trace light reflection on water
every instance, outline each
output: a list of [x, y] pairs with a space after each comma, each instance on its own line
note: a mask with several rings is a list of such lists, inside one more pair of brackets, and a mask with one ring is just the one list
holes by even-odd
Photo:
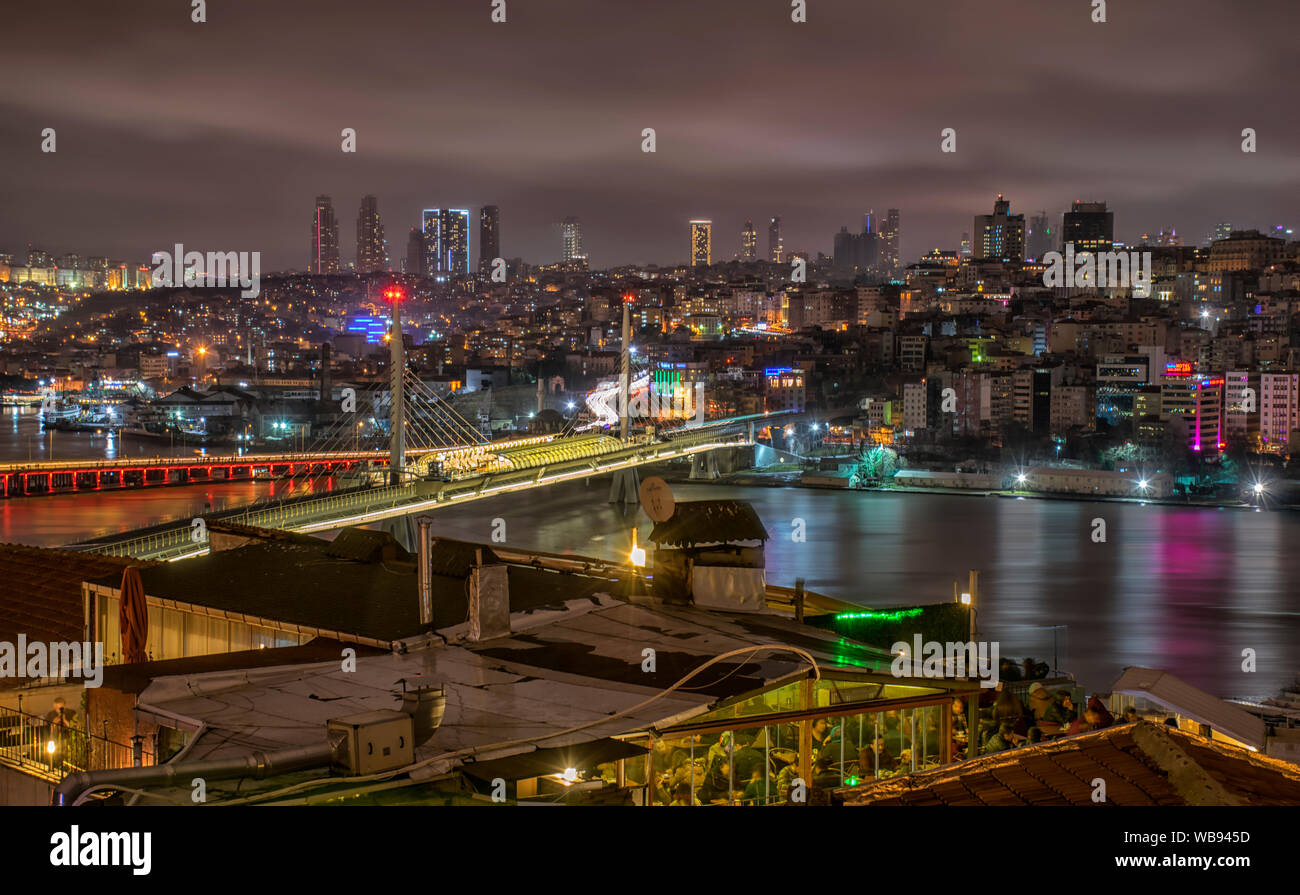
[[[1286, 512], [1255, 512], [1129, 504], [908, 494], [869, 494], [788, 488], [739, 488], [675, 485], [680, 499], [732, 498], [753, 502], [772, 537], [766, 551], [769, 582], [789, 585], [802, 576], [808, 588], [875, 608], [951, 600], [955, 579], [965, 588], [970, 568], [981, 570], [978, 624], [984, 637], [1000, 641], [1002, 654], [1057, 661], [1093, 690], [1106, 690], [1126, 665], [1162, 668], [1194, 684], [1225, 696], [1269, 696], [1295, 680], [1300, 664], [1300, 557], [1287, 547], [1300, 537], [1300, 516]], [[435, 534], [489, 541], [493, 517], [505, 519], [509, 543], [552, 552], [620, 556], [628, 551], [631, 522], [608, 504], [603, 480], [485, 501], [435, 513]], [[1107, 521], [1107, 542], [1094, 544], [1091, 535], [1096, 517]], [[1258, 671], [1242, 672], [1242, 650], [1255, 649]], [[807, 541], [791, 541], [795, 518], [805, 521]], [[639, 542], [647, 542], [651, 524], [638, 513]]]

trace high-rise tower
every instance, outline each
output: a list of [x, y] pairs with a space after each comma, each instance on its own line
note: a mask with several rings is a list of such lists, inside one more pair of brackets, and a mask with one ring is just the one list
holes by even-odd
[[424, 209], [422, 217], [422, 225], [425, 247], [423, 276], [442, 279], [468, 274], [468, 252], [469, 209]]
[[770, 221], [768, 231], [768, 255], [770, 261], [778, 263], [782, 261], [784, 250], [781, 228], [781, 220], [779, 216], [773, 216]]
[[357, 223], [356, 271], [364, 273], [385, 270], [389, 264], [389, 258], [384, 229], [377, 207], [377, 199], [372, 194], [362, 198]]
[[881, 233], [882, 243], [882, 266], [886, 275], [895, 276], [901, 272], [900, 257], [900, 214], [897, 208], [889, 208], [887, 212]]
[[330, 196], [321, 195], [316, 197], [312, 227], [311, 244], [308, 273], [328, 274], [339, 273], [339, 261], [338, 227]]
[[1073, 244], [1075, 253], [1090, 252], [1096, 253], [1109, 252], [1113, 249], [1114, 237], [1114, 214], [1108, 211], [1105, 202], [1085, 202], [1075, 201], [1070, 211], [1064, 213], [1061, 232], [1062, 250], [1066, 244]]
[[711, 234], [712, 220], [690, 220], [690, 247], [691, 266], [695, 267], [711, 265]]
[[1000, 193], [995, 201], [992, 215], [975, 215], [973, 230], [973, 253], [976, 258], [1009, 261], [1024, 261], [1025, 225], [1024, 214], [1012, 215], [1009, 210], [1010, 204]]
[[562, 247], [562, 260], [566, 262], [584, 258], [583, 239], [583, 231], [581, 221], [576, 217], [570, 216], [564, 218], [561, 225]]
[[746, 262], [755, 261], [757, 257], [757, 232], [753, 224], [752, 220], [747, 220], [741, 234], [741, 260]]
[[1041, 211], [1036, 215], [1031, 215], [1026, 238], [1026, 256], [1041, 262], [1046, 253], [1057, 249], [1056, 233], [1051, 226], [1050, 219], [1046, 211]]
[[480, 215], [479, 238], [479, 261], [478, 270], [481, 275], [485, 275], [489, 272], [494, 258], [501, 257], [500, 242], [500, 218], [499, 209], [495, 204], [481, 207]]

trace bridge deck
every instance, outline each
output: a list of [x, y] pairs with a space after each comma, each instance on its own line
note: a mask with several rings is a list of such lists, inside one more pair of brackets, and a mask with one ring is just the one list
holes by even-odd
[[[449, 482], [426, 480], [401, 485], [360, 489], [343, 494], [308, 497], [298, 501], [213, 514], [209, 517], [251, 526], [309, 533], [371, 523], [489, 497], [507, 491], [530, 489], [728, 447], [751, 445], [747, 433], [703, 430], [666, 440], [633, 445], [602, 455], [525, 469], [483, 475]], [[72, 545], [76, 549], [145, 559], [176, 560], [208, 552], [203, 526], [197, 528], [189, 518], [144, 534]]]

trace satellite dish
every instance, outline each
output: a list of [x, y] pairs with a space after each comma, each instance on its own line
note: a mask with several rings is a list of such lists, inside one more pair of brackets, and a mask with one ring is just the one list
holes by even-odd
[[661, 477], [652, 476], [645, 479], [641, 484], [639, 490], [639, 496], [640, 502], [648, 517], [656, 523], [662, 523], [671, 518], [675, 510], [675, 500], [669, 486]]

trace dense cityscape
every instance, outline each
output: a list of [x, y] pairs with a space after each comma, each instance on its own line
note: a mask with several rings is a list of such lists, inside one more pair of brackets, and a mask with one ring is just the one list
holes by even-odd
[[[3, 373], [9, 391], [34, 395], [52, 387], [61, 406], [81, 405], [64, 427], [158, 435], [208, 445], [312, 440], [337, 420], [327, 403], [344, 388], [385, 382], [389, 332], [383, 291], [397, 283], [409, 293], [403, 334], [411, 367], [438, 395], [479, 396], [471, 421], [482, 434], [532, 431], [538, 411], [591, 421], [585, 395], [618, 371], [620, 307], [630, 303], [638, 370], [673, 389], [705, 395], [707, 419], [777, 411], [808, 415], [806, 425], [775, 428], [775, 444], [848, 459], [846, 484], [882, 480], [881, 469], [931, 470], [934, 485], [959, 487], [1040, 466], [1075, 472], [1048, 490], [1295, 503], [1283, 470], [1300, 415], [1300, 344], [1293, 337], [1300, 272], [1300, 244], [1282, 224], [1238, 229], [1224, 222], [1200, 244], [1187, 245], [1174, 229], [1120, 244], [1108, 203], [1076, 201], [1060, 215], [1016, 213], [1002, 195], [964, 231], [960, 245], [900, 259], [900, 209], [865, 213], [859, 229], [840, 228], [830, 254], [785, 246], [779, 214], [759, 228], [746, 219], [731, 260], [715, 257], [713, 221], [683, 222], [683, 257], [675, 264], [589, 269], [581, 220], [567, 216], [557, 227], [557, 259], [534, 265], [503, 251], [501, 209], [424, 209], [395, 264], [374, 195], [362, 198], [356, 220], [355, 261], [341, 262], [339, 217], [329, 196], [318, 196], [310, 218], [310, 251], [304, 271], [269, 274], [252, 297], [205, 285], [224, 257], [180, 254], [194, 288], [149, 287], [156, 268], [172, 279], [171, 263], [133, 264], [29, 249], [25, 266], [4, 253]], [[1095, 286], [1081, 266], [1079, 281], [1050, 286], [1048, 254], [1070, 251], [1109, 262], [1147, 257], [1146, 280]], [[96, 396], [123, 403], [94, 407]]]

